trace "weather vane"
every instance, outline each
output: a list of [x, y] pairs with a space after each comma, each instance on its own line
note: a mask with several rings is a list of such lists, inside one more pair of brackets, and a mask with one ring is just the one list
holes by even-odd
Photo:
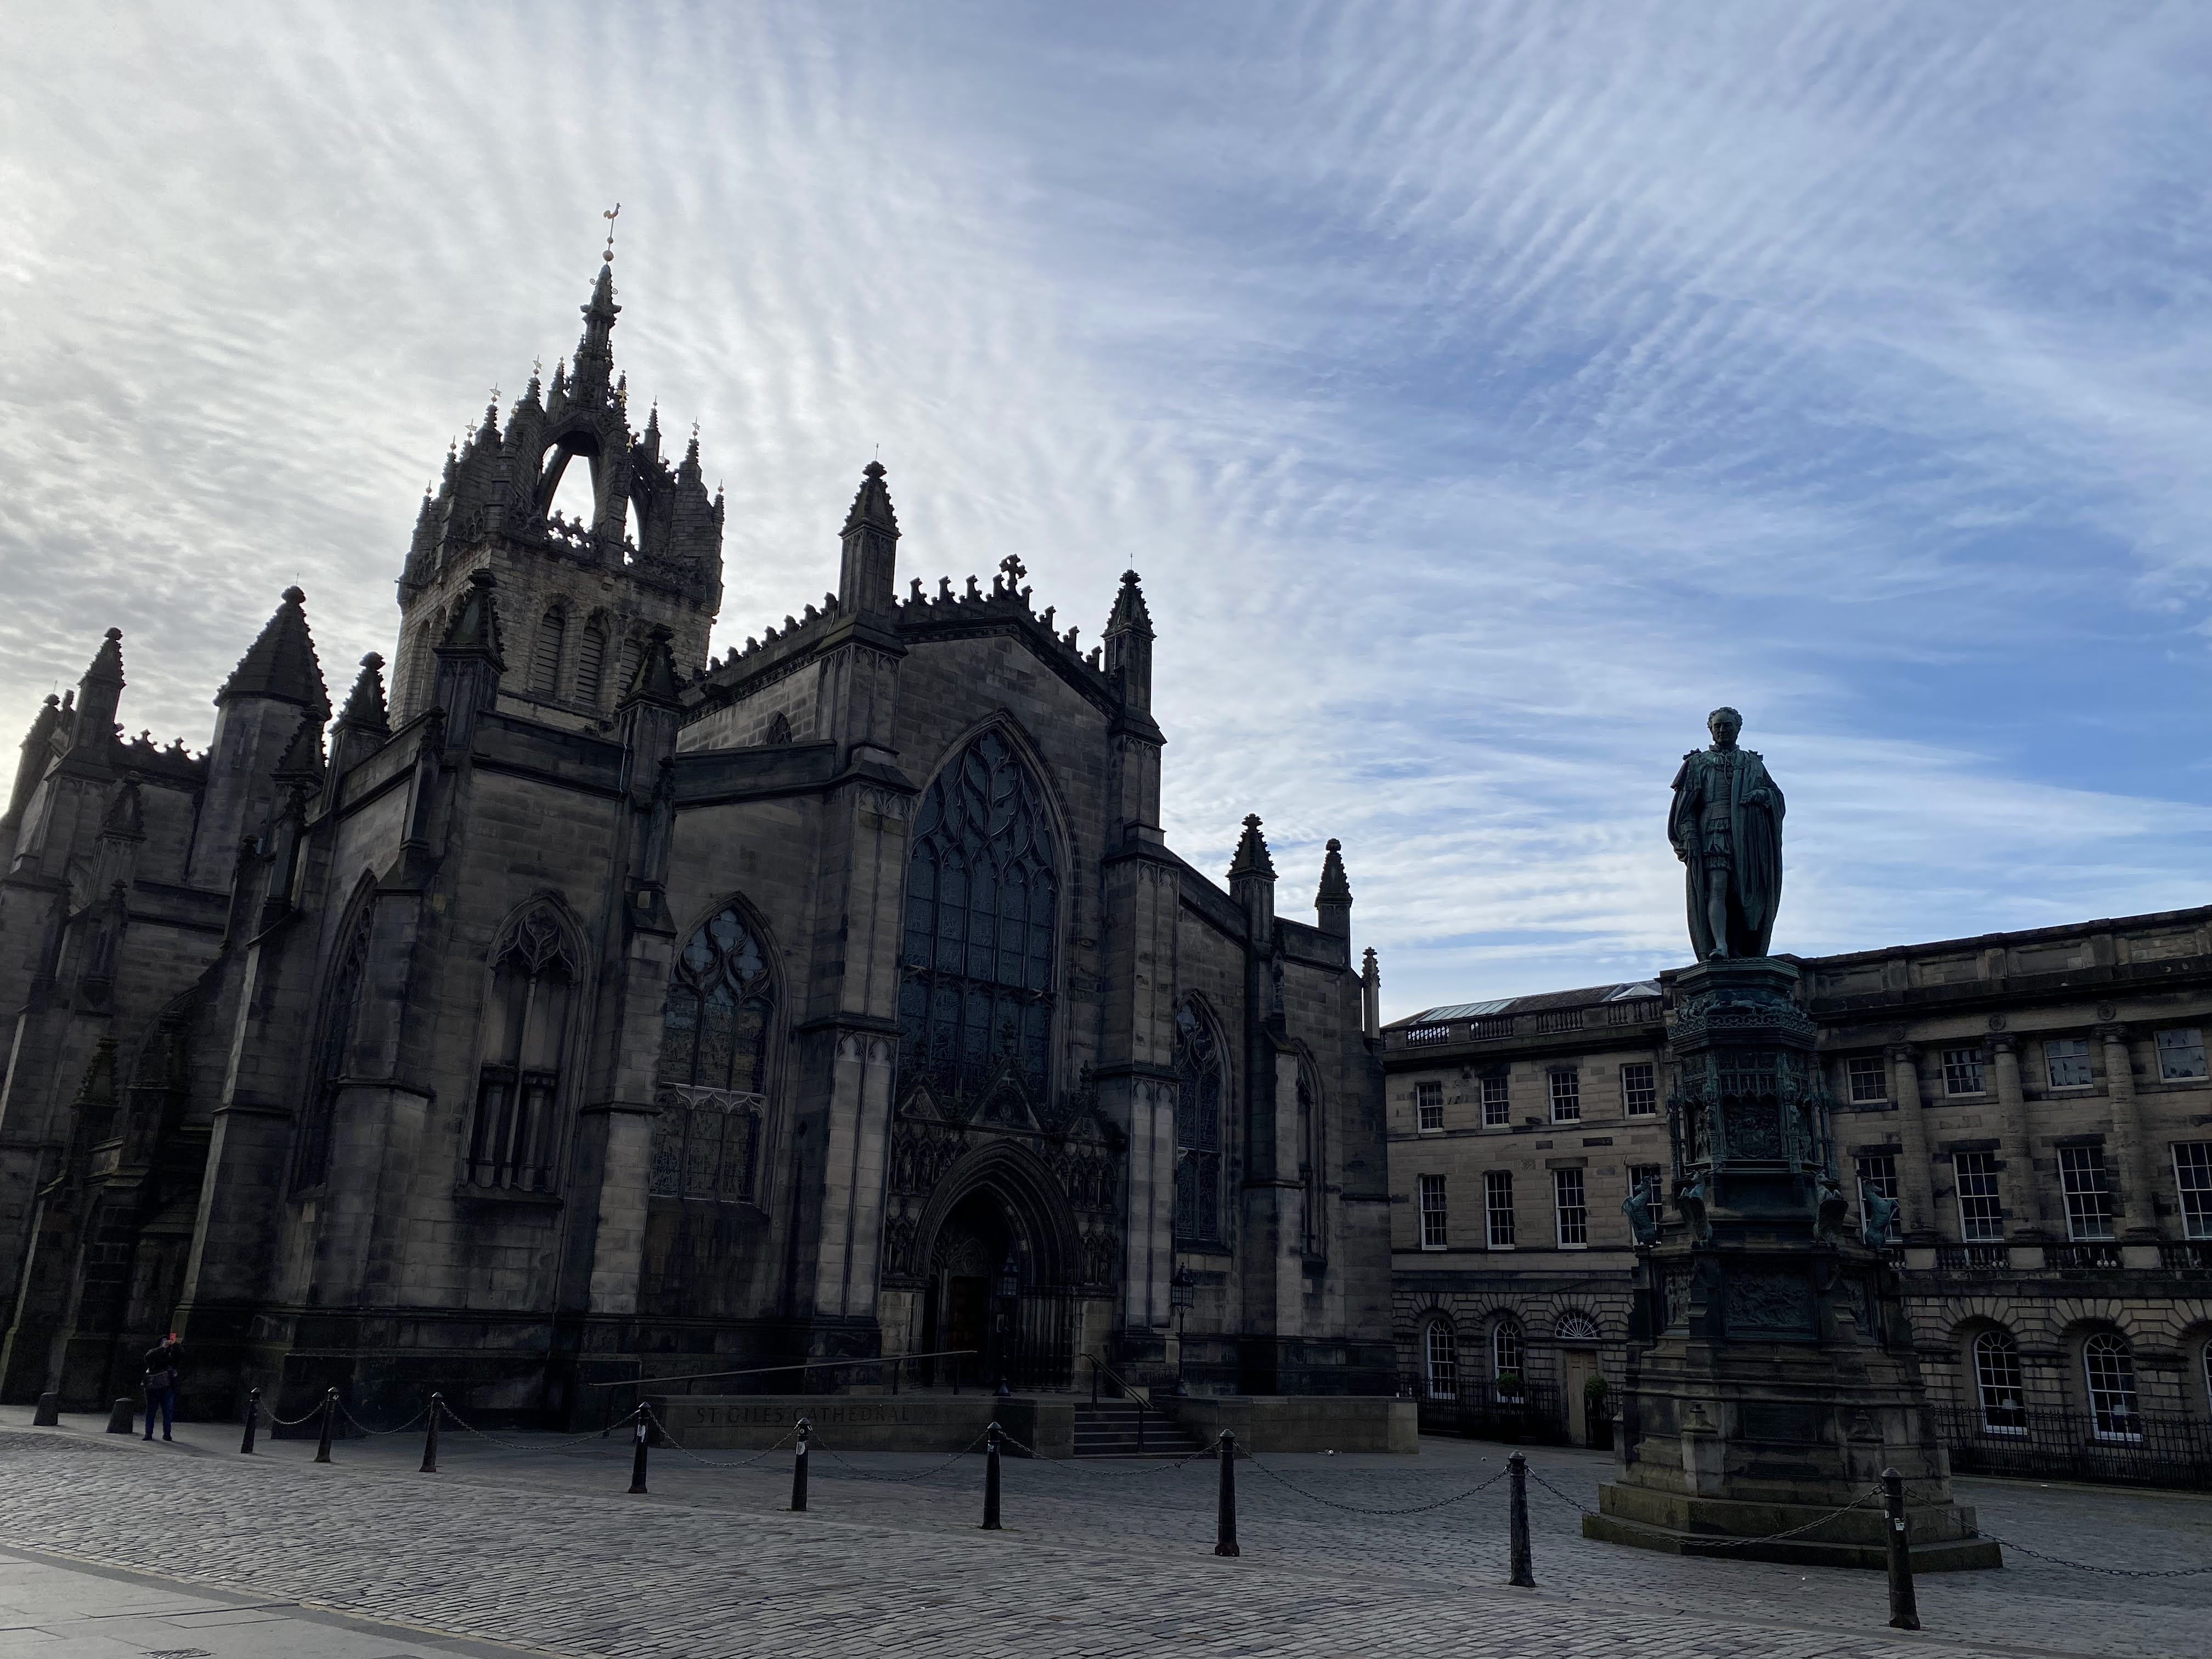
[[611, 264], [614, 255], [614, 223], [622, 208], [618, 201], [612, 210], [603, 212], [602, 217], [608, 222], [606, 246], [603, 256], [605, 262]]

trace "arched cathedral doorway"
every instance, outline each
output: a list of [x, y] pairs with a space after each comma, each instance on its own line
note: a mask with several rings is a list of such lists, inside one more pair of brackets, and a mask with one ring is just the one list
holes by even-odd
[[940, 1383], [962, 1382], [1029, 1389], [1067, 1388], [1073, 1376], [1079, 1293], [1066, 1280], [1073, 1218], [1053, 1195], [1008, 1177], [1016, 1172], [995, 1158], [945, 1209], [927, 1249], [927, 1276], [921, 1350], [931, 1353], [968, 1351], [933, 1364], [931, 1375]]

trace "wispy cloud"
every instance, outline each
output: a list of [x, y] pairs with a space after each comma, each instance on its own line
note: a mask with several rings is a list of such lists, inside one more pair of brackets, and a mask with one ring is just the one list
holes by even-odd
[[1679, 875], [1658, 830], [1668, 776], [1713, 703], [1736, 702], [1792, 799], [1784, 945], [1838, 949], [2191, 902], [2212, 806], [2203, 704], [2212, 320], [2202, 96], [2212, 35], [2193, 7], [1312, 6], [1304, 8], [353, 9], [13, 15], [0, 88], [0, 196], [16, 210], [0, 252], [0, 450], [11, 459], [0, 537], [0, 691], [21, 718], [114, 622], [126, 629], [128, 722], [201, 738], [213, 688], [288, 581], [302, 583], [331, 676], [392, 632], [391, 588], [419, 489], [490, 392], [571, 348], [603, 206], [622, 199], [620, 359], [672, 429], [694, 420], [730, 495], [726, 644], [824, 591], [854, 471], [880, 442], [901, 508], [907, 573], [965, 574], [1018, 551], [1064, 620], [1103, 619], [1119, 570], [1143, 570], [1158, 626], [1170, 834], [1218, 867], [1245, 811], [1267, 816], [1291, 906], [1338, 834], [1395, 1007], [1644, 973], [1680, 955]]

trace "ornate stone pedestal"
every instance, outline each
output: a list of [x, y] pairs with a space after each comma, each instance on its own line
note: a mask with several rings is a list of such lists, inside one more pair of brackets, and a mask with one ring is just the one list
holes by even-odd
[[[1850, 1233], [1847, 1201], [1838, 1183], [1811, 1019], [1794, 1003], [1795, 968], [1774, 958], [1710, 961], [1682, 971], [1675, 982], [1680, 1010], [1670, 1036], [1674, 1211], [1656, 1245], [1643, 1251], [1635, 1329], [1624, 1395], [1623, 1472], [1601, 1489], [1601, 1513], [1584, 1518], [1585, 1536], [1670, 1552], [1879, 1569], [1886, 1564], [1883, 1516], [1875, 1486], [1886, 1467], [1905, 1475], [1915, 1568], [1928, 1571], [2001, 1565], [1998, 1546], [1975, 1536], [1973, 1511], [1952, 1503], [1947, 1457], [1934, 1433], [1895, 1275], [1879, 1253]], [[1863, 1498], [1862, 1507], [1823, 1522], [1820, 1519]]]

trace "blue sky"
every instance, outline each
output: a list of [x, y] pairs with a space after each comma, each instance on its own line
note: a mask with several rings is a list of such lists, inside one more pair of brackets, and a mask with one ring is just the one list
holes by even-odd
[[1389, 1009], [1640, 976], [1684, 956], [1679, 878], [1661, 830], [1668, 778], [1714, 704], [1734, 703], [1791, 801], [1780, 950], [1836, 951], [2199, 903], [2212, 799], [2204, 711], [2212, 636], [2210, 20], [2195, 6], [1006, 6], [58, 9], [4, 0], [0, 84], [0, 452], [9, 457], [0, 531], [0, 722], [75, 678], [106, 625], [126, 630], [125, 726], [205, 743], [212, 690], [289, 581], [300, 581], [332, 679], [393, 634], [392, 580], [422, 489], [489, 394], [572, 349], [605, 206], [620, 200], [618, 362], [730, 492], [721, 648], [835, 585], [836, 529], [859, 467], [880, 444], [904, 528], [902, 575], [981, 573], [1019, 553], [1039, 596], [1095, 640], [1122, 568], [1141, 570], [1155, 620], [1170, 838], [1218, 872], [1245, 811], [1264, 816], [1291, 912], [1308, 902], [1325, 836], [1340, 836]]

